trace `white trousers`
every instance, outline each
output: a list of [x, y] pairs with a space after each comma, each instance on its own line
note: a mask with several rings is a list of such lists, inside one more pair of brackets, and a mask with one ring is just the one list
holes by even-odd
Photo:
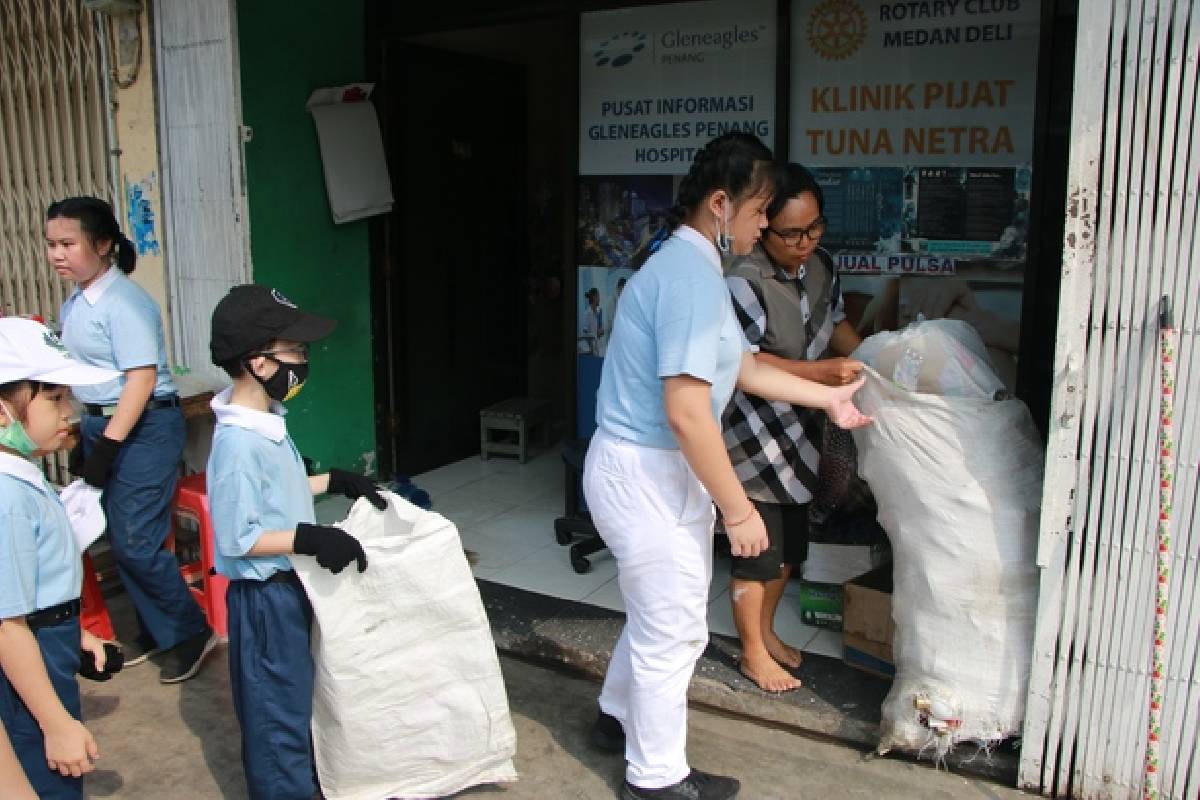
[[627, 781], [640, 788], [660, 788], [681, 781], [690, 772], [686, 756], [687, 689], [694, 668], [708, 641], [707, 606], [712, 573], [712, 544], [714, 513], [711, 499], [680, 452], [645, 447], [598, 431], [589, 446], [582, 483], [593, 522], [616, 560], [627, 620], [609, 665], [599, 701], [601, 709], [621, 721], [626, 734]]

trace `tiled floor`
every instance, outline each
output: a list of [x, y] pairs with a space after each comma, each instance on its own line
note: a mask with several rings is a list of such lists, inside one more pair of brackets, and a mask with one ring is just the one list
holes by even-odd
[[[479, 578], [535, 592], [583, 602], [614, 610], [623, 610], [614, 561], [606, 550], [589, 557], [593, 568], [583, 576], [573, 572], [566, 549], [555, 542], [553, 520], [563, 513], [564, 468], [556, 447], [537, 454], [523, 465], [510, 458], [498, 457], [485, 461], [475, 456], [414, 477], [413, 482], [430, 493], [434, 508], [457, 525], [464, 547], [478, 555], [473, 573]], [[806, 651], [841, 658], [841, 634], [801, 624], [797, 596], [799, 584], [790, 582], [776, 618], [776, 629], [783, 640]], [[736, 637], [728, 594], [729, 560], [719, 559], [715, 562], [708, 617], [710, 631]], [[342, 518], [348, 506], [341, 498], [327, 498], [318, 504], [318, 518], [325, 523]]]

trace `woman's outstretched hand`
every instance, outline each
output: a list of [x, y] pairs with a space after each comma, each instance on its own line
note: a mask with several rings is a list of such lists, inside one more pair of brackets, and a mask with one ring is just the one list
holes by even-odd
[[865, 377], [860, 377], [857, 381], [846, 386], [831, 388], [826, 411], [831, 421], [840, 428], [849, 429], [863, 427], [873, 422], [872, 418], [864, 414], [853, 404], [852, 396], [864, 385]]

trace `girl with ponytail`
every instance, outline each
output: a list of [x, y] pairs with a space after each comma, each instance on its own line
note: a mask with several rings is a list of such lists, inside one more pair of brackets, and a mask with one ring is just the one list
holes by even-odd
[[134, 245], [121, 231], [110, 204], [95, 197], [73, 197], [53, 203], [47, 210], [45, 233], [48, 262], [58, 275], [77, 284], [61, 309], [62, 341], [74, 357], [87, 364], [118, 371], [120, 377], [103, 384], [80, 388], [75, 394], [84, 406], [80, 422], [82, 444], [72, 456], [72, 467], [87, 483], [102, 490], [110, 542], [122, 581], [136, 609], [140, 631], [125, 644], [125, 665], [136, 665], [155, 652], [169, 651], [159, 680], [173, 683], [192, 677], [217, 641], [181, 576], [174, 555], [163, 547], [170, 530], [170, 515], [185, 439], [184, 421], [167, 359], [162, 319], [158, 306], [150, 295], [128, 277], [137, 263]]
[[837, 425], [849, 428], [870, 423], [850, 401], [861, 382], [835, 389], [802, 379], [753, 359], [721, 272], [725, 258], [749, 253], [767, 225], [765, 211], [773, 195], [772, 153], [754, 136], [734, 132], [714, 139], [698, 152], [678, 191], [678, 201], [668, 218], [669, 237], [626, 284], [610, 338], [597, 399], [597, 430], [588, 449], [584, 475], [585, 498], [597, 529], [615, 557], [628, 620], [610, 661], [590, 739], [596, 747], [623, 751], [628, 764], [620, 795], [624, 800], [692, 798], [723, 800], [737, 796], [739, 781], [690, 769], [686, 759], [686, 701], [689, 678], [708, 640], [706, 613], [712, 570], [713, 503], [721, 511], [734, 555], [756, 556], [768, 545], [766, 530], [732, 466], [722, 439], [720, 417], [735, 387], [754, 395], [824, 410]]

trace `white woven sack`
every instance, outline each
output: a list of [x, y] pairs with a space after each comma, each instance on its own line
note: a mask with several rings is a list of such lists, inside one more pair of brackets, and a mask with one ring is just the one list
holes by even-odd
[[930, 749], [940, 757], [959, 741], [991, 743], [1020, 733], [1024, 714], [1038, 587], [1035, 559], [1044, 455], [1027, 408], [1018, 399], [999, 401], [938, 396], [907, 391], [868, 368], [867, 382], [855, 399], [865, 413], [875, 416], [874, 424], [854, 432], [861, 476], [868, 482], [879, 506], [879, 522], [888, 534], [894, 555], [893, 644], [897, 675], [882, 708], [880, 751], [897, 747], [919, 752]]
[[968, 322], [946, 319], [927, 320], [921, 319], [910, 324], [899, 331], [878, 333], [865, 340], [854, 353], [854, 357], [870, 365], [885, 377], [898, 381], [906, 353], [912, 353], [917, 360], [908, 377], [914, 382], [908, 387], [920, 392], [944, 396], [967, 397], [992, 400], [1000, 394], [1007, 394], [1004, 384], [996, 374], [984, 344], [976, 330]]
[[439, 514], [422, 510], [395, 494], [385, 493], [389, 509], [380, 513], [364, 499], [357, 500], [345, 522], [337, 524], [363, 542], [369, 569], [360, 574], [354, 564], [335, 576], [305, 557], [292, 559], [314, 609], [313, 652], [316, 664], [312, 729], [320, 786], [327, 800], [370, 800], [443, 797], [477, 784], [516, 781], [513, 762], [516, 740], [490, 627], [455, 526]]

